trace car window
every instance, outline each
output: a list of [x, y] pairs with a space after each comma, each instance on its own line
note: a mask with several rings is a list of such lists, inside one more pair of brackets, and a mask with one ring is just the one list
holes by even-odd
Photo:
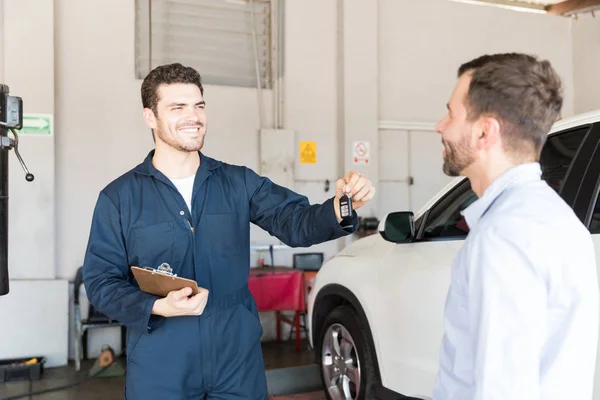
[[580, 184], [577, 188], [573, 209], [578, 217], [589, 229], [591, 233], [600, 233], [600, 171], [600, 148], [597, 146], [600, 141], [600, 124], [594, 124], [593, 128], [590, 132], [586, 141], [585, 147], [581, 150], [578, 159], [585, 156], [588, 160]]
[[[461, 212], [478, 198], [472, 190], [469, 181], [465, 180], [456, 187], [435, 205], [426, 216], [425, 225], [421, 239], [427, 239], [447, 237], [454, 237], [458, 238], [466, 236], [470, 230]], [[542, 178], [555, 190], [560, 193], [563, 182], [577, 152], [584, 139], [589, 127], [585, 127], [554, 135], [548, 138], [540, 156], [540, 161], [542, 172]], [[598, 207], [597, 225], [600, 230], [600, 203]]]
[[465, 179], [433, 207], [428, 215], [422, 237], [423, 239], [445, 237], [463, 237], [467, 235], [469, 229], [463, 217], [460, 212], [466, 208], [477, 199], [476, 194], [472, 191], [470, 183], [467, 179]]
[[542, 151], [540, 158], [540, 162], [542, 169], [542, 177], [556, 192], [560, 192], [561, 187], [568, 170], [589, 128], [588, 126], [562, 133], [549, 137]]

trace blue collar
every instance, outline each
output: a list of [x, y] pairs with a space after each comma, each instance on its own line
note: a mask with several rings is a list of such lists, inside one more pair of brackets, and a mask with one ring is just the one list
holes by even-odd
[[[147, 175], [154, 176], [161, 174], [155, 167], [152, 162], [155, 151], [153, 148], [148, 154], [142, 163], [133, 169], [135, 172]], [[216, 160], [206, 156], [199, 151], [200, 160], [201, 160], [200, 164], [199, 171], [210, 171], [220, 167], [222, 163]]]
[[[212, 171], [222, 166], [222, 162], [206, 156], [199, 151], [200, 161], [200, 165], [195, 176], [194, 189], [194, 193], [211, 174], [212, 176]], [[172, 182], [161, 172], [153, 165], [152, 160], [155, 150], [153, 149], [148, 154], [143, 162], [134, 168], [134, 172], [139, 174], [151, 176], [175, 188]]]

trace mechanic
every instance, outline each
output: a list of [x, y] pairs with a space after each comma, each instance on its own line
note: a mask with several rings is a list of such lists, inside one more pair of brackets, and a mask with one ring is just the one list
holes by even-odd
[[[339, 238], [356, 231], [359, 220], [355, 211], [343, 219], [340, 213], [339, 199], [345, 193], [350, 194], [354, 211], [375, 197], [375, 189], [366, 177], [354, 171], [336, 181], [336, 195], [322, 204], [310, 205], [307, 198], [276, 184], [246, 167], [231, 165], [205, 156], [202, 152], [207, 123], [201, 78], [197, 70], [172, 63], [153, 69], [144, 80], [141, 89], [144, 121], [155, 133], [155, 147], [141, 164], [112, 182], [100, 192], [94, 212], [83, 269], [84, 284], [91, 302], [97, 309], [128, 327], [126, 396], [128, 400], [250, 399], [268, 399], [261, 345], [262, 328], [255, 303], [247, 284], [250, 264], [250, 221], [292, 247], [305, 247]], [[130, 271], [130, 266], [149, 266], [154, 268], [167, 262], [178, 276], [192, 279], [209, 291], [192, 296], [190, 287], [174, 291], [164, 298], [141, 292]]]

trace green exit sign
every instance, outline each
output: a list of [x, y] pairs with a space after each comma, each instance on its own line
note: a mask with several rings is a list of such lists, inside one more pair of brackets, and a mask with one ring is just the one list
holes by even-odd
[[51, 136], [53, 133], [53, 115], [49, 114], [23, 114], [23, 128], [16, 132], [20, 135], [32, 135]]

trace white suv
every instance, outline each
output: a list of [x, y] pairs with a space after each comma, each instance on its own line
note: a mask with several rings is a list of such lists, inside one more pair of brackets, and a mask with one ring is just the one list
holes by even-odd
[[[460, 213], [477, 198], [466, 178], [456, 178], [432, 199], [415, 215], [411, 212], [390, 213], [379, 224], [379, 234], [357, 240], [323, 265], [316, 278], [308, 303], [310, 338], [329, 399], [391, 399], [405, 398], [431, 399], [437, 369], [439, 353], [443, 332], [443, 315], [445, 300], [450, 281], [451, 264], [469, 230]], [[600, 110], [557, 122], [553, 127], [541, 155], [542, 176], [562, 197], [591, 231], [600, 263], [600, 204], [598, 200], [600, 187]], [[594, 399], [600, 399], [600, 368], [597, 368]], [[556, 232], [558, 236], [569, 232]]]

